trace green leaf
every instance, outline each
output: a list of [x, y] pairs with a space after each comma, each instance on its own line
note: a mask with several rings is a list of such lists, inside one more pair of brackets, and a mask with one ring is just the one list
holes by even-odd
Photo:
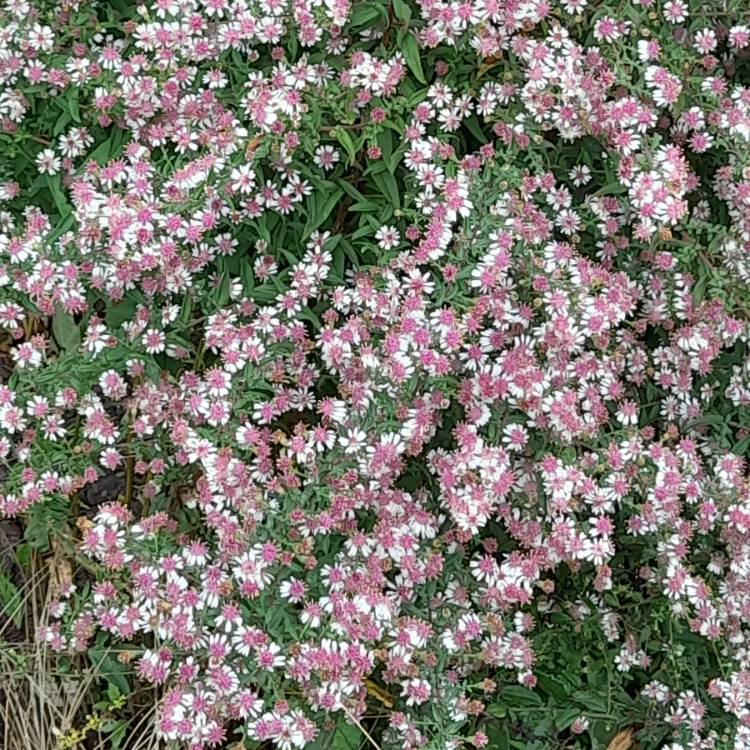
[[403, 156], [403, 149], [399, 149], [394, 152], [386, 162], [388, 171], [392, 174], [394, 174], [397, 167], [401, 160]]
[[344, 274], [346, 257], [344, 248], [340, 246], [335, 249], [333, 253], [333, 266], [335, 273], [337, 279], [342, 280], [344, 279]]
[[365, 201], [367, 200], [363, 194], [355, 187], [350, 183], [342, 179], [338, 181], [338, 185], [352, 198], [357, 201]]
[[181, 325], [186, 326], [190, 321], [192, 310], [192, 299], [190, 295], [186, 294], [185, 298], [184, 298], [179, 317], [179, 321]]
[[703, 273], [701, 273], [699, 278], [695, 284], [692, 291], [692, 299], [694, 307], [698, 307], [704, 298], [708, 281], [708, 277]]
[[504, 718], [507, 714], [507, 708], [504, 704], [500, 703], [492, 703], [487, 708], [487, 713], [492, 716], [498, 718]]
[[20, 628], [23, 621], [23, 598], [19, 590], [5, 573], [0, 570], [0, 614], [10, 619], [14, 624], [16, 628]]
[[580, 709], [576, 707], [570, 707], [556, 712], [555, 717], [555, 726], [560, 730], [567, 729], [582, 713]]
[[222, 307], [226, 305], [229, 299], [231, 283], [228, 272], [222, 273], [218, 284], [214, 290], [212, 296], [214, 300], [216, 307]]
[[348, 211], [361, 212], [376, 213], [379, 207], [378, 204], [368, 199], [350, 183], [344, 180], [339, 180], [339, 184], [344, 191], [356, 202], [348, 207]]
[[64, 131], [67, 125], [71, 120], [71, 116], [67, 111], [63, 111], [58, 118], [55, 124], [53, 131], [53, 136], [57, 137], [59, 135]]
[[118, 750], [122, 745], [127, 736], [127, 731], [129, 727], [128, 721], [122, 719], [114, 722], [107, 722], [102, 726], [103, 731], [108, 732], [108, 745], [111, 750]]
[[417, 80], [421, 83], [426, 84], [426, 79], [423, 72], [418, 44], [416, 38], [411, 34], [407, 34], [404, 39], [402, 45], [401, 50], [407, 65]]
[[536, 736], [541, 737], [545, 736], [554, 725], [554, 719], [552, 715], [546, 715], [533, 727], [533, 732]]
[[337, 187], [331, 191], [321, 205], [317, 205], [314, 195], [311, 204], [310, 216], [303, 232], [303, 239], [309, 237], [312, 232], [323, 224], [343, 195], [343, 190]]
[[747, 451], [750, 446], [750, 436], [747, 436], [735, 444], [731, 449], [733, 453], [739, 456], [743, 456]]
[[377, 134], [377, 141], [382, 153], [382, 157], [385, 162], [388, 162], [393, 152], [393, 142], [394, 140], [393, 131], [389, 129], [384, 129]]
[[480, 125], [476, 115], [473, 114], [464, 120], [464, 124], [470, 132], [480, 143], [485, 144], [487, 140], [486, 136]]
[[26, 567], [30, 564], [32, 552], [30, 545], [26, 543], [23, 543], [16, 546], [15, 551], [15, 557], [18, 563], [22, 568]]
[[[322, 328], [322, 324], [319, 318], [312, 309], [308, 308], [304, 308], [298, 313], [298, 317], [304, 320], [308, 320], [312, 324], [316, 331], [318, 331]], [[343, 273], [342, 276], [343, 279]]]
[[486, 732], [490, 741], [489, 746], [492, 750], [507, 750], [510, 746], [510, 737], [508, 727], [506, 722], [493, 722], [485, 724], [483, 728]]
[[109, 306], [106, 313], [106, 321], [109, 326], [117, 328], [126, 321], [131, 320], [137, 307], [137, 300], [132, 297], [126, 297], [123, 301], [116, 305]]
[[627, 187], [617, 180], [611, 182], [595, 192], [594, 195], [619, 195], [627, 193]]
[[338, 724], [330, 746], [330, 750], [359, 750], [363, 742], [364, 738], [360, 729], [353, 725], [340, 721]]
[[100, 164], [105, 164], [109, 158], [110, 152], [112, 145], [112, 137], [102, 142], [89, 156], [89, 160], [96, 161]]
[[59, 308], [52, 317], [52, 332], [60, 351], [67, 352], [76, 350], [80, 344], [81, 340], [81, 336], [79, 327], [72, 315]]
[[71, 208], [62, 190], [61, 183], [61, 176], [59, 175], [45, 175], [47, 185], [53, 198], [56, 207], [58, 211], [63, 218], [68, 216], [71, 212]]
[[567, 692], [564, 686], [554, 678], [541, 674], [537, 674], [537, 679], [539, 687], [546, 693], [561, 702], [567, 700]]
[[375, 3], [367, 2], [359, 5], [353, 10], [349, 20], [350, 25], [354, 27], [365, 25], [373, 21], [381, 16], [382, 12], [381, 6]]
[[48, 245], [52, 244], [55, 241], [72, 227], [74, 223], [74, 217], [72, 213], [69, 213], [68, 216], [61, 220], [50, 235], [48, 235], [47, 240]]
[[120, 695], [128, 696], [131, 691], [129, 683], [126, 677], [129, 670], [121, 663], [109, 653], [100, 647], [93, 647], [88, 649], [88, 655], [97, 676], [104, 679], [108, 685], [107, 690], [117, 690]]
[[501, 698], [511, 706], [519, 706], [526, 707], [541, 706], [543, 702], [539, 695], [532, 690], [520, 685], [514, 685], [503, 688], [500, 692]]
[[590, 691], [579, 691], [574, 694], [573, 698], [590, 711], [607, 712], [607, 703], [601, 697]]
[[372, 213], [377, 212], [379, 205], [370, 201], [361, 201], [356, 203], [349, 206], [347, 210], [354, 212], [359, 212]]
[[356, 148], [350, 134], [344, 128], [337, 126], [333, 131], [333, 133], [346, 152], [348, 157], [348, 164], [353, 164], [356, 160]]
[[81, 123], [78, 88], [72, 87], [69, 89], [68, 100], [67, 98], [69, 112], [74, 122]]
[[400, 198], [397, 181], [393, 175], [387, 172], [381, 172], [376, 174], [372, 174], [373, 179], [380, 191], [389, 201], [395, 208], [400, 208]]
[[45, 552], [49, 549], [49, 536], [51, 531], [57, 533], [61, 531], [67, 519], [68, 505], [62, 498], [54, 496], [43, 502], [36, 503], [27, 511], [26, 526], [24, 534], [26, 540], [33, 549]]
[[397, 18], [408, 25], [411, 18], [411, 10], [407, 3], [403, 0], [392, 0], [392, 4], [393, 10]]

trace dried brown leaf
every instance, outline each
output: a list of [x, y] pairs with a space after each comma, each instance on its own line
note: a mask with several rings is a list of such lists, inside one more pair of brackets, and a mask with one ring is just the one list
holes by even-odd
[[53, 597], [59, 596], [63, 590], [65, 590], [73, 584], [73, 569], [69, 560], [59, 546], [53, 542], [53, 554], [47, 561], [50, 578], [50, 591]]
[[621, 731], [615, 735], [607, 746], [607, 750], [628, 750], [633, 747], [634, 743], [633, 738], [633, 728], [628, 728]]

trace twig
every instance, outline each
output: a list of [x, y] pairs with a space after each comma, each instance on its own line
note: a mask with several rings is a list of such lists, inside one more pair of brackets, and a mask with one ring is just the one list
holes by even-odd
[[382, 750], [381, 748], [368, 732], [357, 718], [344, 705], [344, 710], [349, 718], [353, 721], [373, 747], [377, 750]]

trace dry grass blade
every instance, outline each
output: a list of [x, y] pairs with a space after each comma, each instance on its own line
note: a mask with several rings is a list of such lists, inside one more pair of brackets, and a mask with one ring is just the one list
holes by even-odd
[[[3, 750], [56, 750], [59, 736], [73, 726], [78, 715], [84, 707], [93, 678], [85, 674], [74, 679], [58, 673], [56, 657], [51, 654], [47, 643], [36, 638], [39, 629], [48, 623], [47, 603], [50, 592], [50, 566], [33, 558], [31, 570], [24, 582], [20, 606], [24, 616], [24, 631], [10, 643], [0, 641], [0, 686], [3, 745]], [[4, 639], [9, 628], [7, 620], [0, 632], [0, 639]]]
[[[21, 631], [12, 628], [12, 619], [17, 612], [7, 612], [0, 627], [0, 749], [5, 750], [59, 750], [65, 734], [84, 726], [87, 714], [93, 713], [93, 703], [101, 698], [97, 689], [97, 667], [75, 669], [73, 674], [66, 674], [61, 668], [60, 657], [52, 651], [47, 643], [37, 637], [40, 628], [49, 624], [48, 603], [59, 591], [73, 581], [73, 567], [60, 548], [55, 547], [53, 555], [45, 560], [33, 558], [23, 585], [21, 601], [13, 609], [23, 609], [24, 627]], [[163, 746], [154, 734], [154, 720], [157, 704], [155, 699], [152, 704], [145, 707], [136, 724], [136, 717], [131, 718], [131, 728], [122, 746], [122, 750], [158, 750]], [[93, 747], [97, 750], [109, 750], [111, 744], [109, 736], [89, 735], [87, 747]], [[90, 745], [93, 738], [98, 744]]]
[[372, 747], [376, 750], [381, 750], [380, 746], [370, 734], [367, 730], [352, 712], [344, 706], [344, 710], [348, 717], [359, 729]]

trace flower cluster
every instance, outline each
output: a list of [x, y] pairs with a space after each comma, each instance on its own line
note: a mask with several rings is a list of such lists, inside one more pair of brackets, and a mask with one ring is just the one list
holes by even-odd
[[250, 747], [319, 748], [338, 733], [395, 750], [497, 746], [549, 736], [549, 746], [606, 747], [619, 726], [638, 726], [641, 746], [674, 750], [741, 750], [750, 744], [750, 485], [745, 454], [750, 444], [750, 260], [750, 33], [738, 3], [725, 3], [726, 24], [696, 17], [682, 0], [596, 5], [585, 0], [353, 3], [343, 0], [156, 0], [137, 7], [7, 0], [0, 12], [0, 144], [11, 156], [0, 191], [0, 515], [24, 520], [27, 544], [44, 553], [63, 540], [82, 570], [52, 598], [51, 619], [37, 635], [69, 658], [107, 646], [119, 652], [129, 687], [159, 686], [155, 733], [172, 747], [202, 750], [240, 739]]

